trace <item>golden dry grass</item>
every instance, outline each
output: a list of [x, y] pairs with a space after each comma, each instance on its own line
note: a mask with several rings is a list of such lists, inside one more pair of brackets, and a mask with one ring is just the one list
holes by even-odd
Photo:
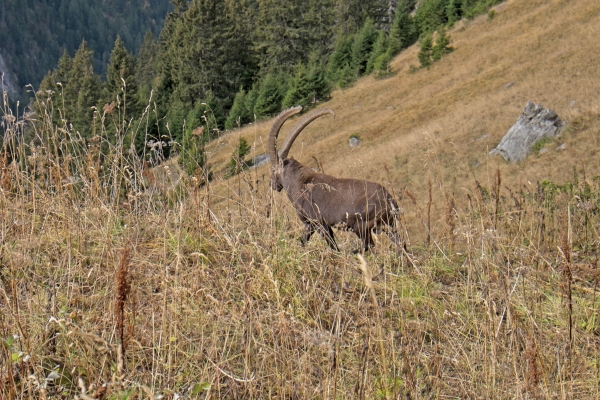
[[[402, 226], [409, 235], [409, 257], [399, 256], [386, 238], [379, 236], [375, 251], [360, 261], [349, 252], [357, 246], [356, 238], [339, 232], [342, 253], [334, 253], [317, 237], [302, 248], [297, 241], [300, 225], [286, 197], [267, 190], [268, 168], [253, 169], [229, 179], [220, 178], [240, 134], [247, 138], [258, 154], [266, 152], [267, 121], [225, 135], [209, 149], [215, 180], [203, 187], [179, 173], [175, 162], [150, 171], [120, 145], [109, 148], [102, 164], [98, 146], [64, 140], [70, 128], [53, 126], [49, 113], [36, 116], [41, 139], [29, 157], [10, 159], [5, 147], [0, 155], [0, 399], [108, 398], [341, 399], [456, 398], [579, 399], [600, 398], [600, 319], [599, 282], [600, 180], [595, 156], [600, 126], [597, 90], [598, 56], [596, 38], [600, 4], [589, 1], [512, 1], [499, 6], [494, 20], [481, 17], [450, 31], [457, 50], [429, 69], [406, 73], [418, 51], [413, 47], [394, 60], [395, 76], [381, 80], [366, 78], [345, 91], [336, 91], [328, 105], [337, 111], [337, 120], [319, 119], [300, 137], [291, 153], [310, 166], [315, 154], [329, 174], [364, 177], [386, 183], [399, 196], [405, 188], [415, 197], [404, 196]], [[543, 155], [533, 155], [518, 166], [486, 154], [515, 120], [527, 100], [539, 101], [569, 120], [572, 126]], [[25, 123], [4, 117], [11, 151], [21, 154], [28, 146], [17, 141]], [[348, 151], [346, 141], [353, 133], [365, 140], [357, 150]], [[542, 178], [574, 181], [570, 185], [536, 184]], [[431, 243], [426, 242], [427, 219], [431, 218]], [[553, 149], [564, 141], [569, 146], [562, 153]], [[431, 188], [432, 213], [426, 213]]]

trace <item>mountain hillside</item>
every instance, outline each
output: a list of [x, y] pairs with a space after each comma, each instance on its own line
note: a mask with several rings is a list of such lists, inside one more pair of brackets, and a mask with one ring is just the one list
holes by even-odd
[[0, 5], [0, 56], [4, 61], [4, 65], [0, 62], [1, 71], [12, 78], [10, 88], [12, 97], [21, 96], [25, 91], [24, 86], [30, 84], [36, 89], [47, 72], [55, 68], [59, 59], [65, 50], [72, 56], [84, 39], [94, 52], [94, 67], [97, 72], [104, 73], [117, 36], [120, 35], [129, 51], [137, 53], [141, 45], [145, 33], [151, 30], [156, 37], [162, 28], [166, 16], [171, 7], [169, 0], [105, 0], [92, 2], [76, 0], [62, 0], [58, 1], [38, 0], [29, 1], [15, 0], [3, 0]]
[[[333, 232], [341, 251], [333, 251], [319, 234], [300, 244], [303, 227], [286, 195], [269, 189], [269, 165], [248, 169], [235, 159], [266, 154], [269, 119], [223, 134], [206, 104], [188, 90], [193, 70], [175, 86], [200, 105], [180, 127], [185, 127], [189, 146], [172, 141], [167, 112], [172, 111], [174, 102], [125, 102], [135, 88], [134, 57], [117, 41], [100, 101], [90, 102], [93, 87], [101, 86], [90, 67], [91, 51], [83, 45], [73, 59], [65, 56], [39, 92], [31, 114], [12, 116], [4, 107], [0, 173], [0, 398], [164, 399], [598, 399], [600, 368], [600, 169], [598, 153], [600, 142], [600, 3], [588, 0], [508, 0], [477, 18], [455, 22], [449, 32], [454, 50], [426, 68], [418, 68], [420, 45], [410, 46], [391, 61], [391, 76], [363, 77], [319, 104], [337, 111], [311, 124], [297, 140], [290, 153], [303, 163], [337, 176], [371, 179], [386, 184], [403, 210], [393, 224], [403, 243], [389, 240], [397, 235], [374, 234], [374, 249], [357, 255], [359, 240], [353, 232]], [[519, 116], [528, 100], [554, 109], [569, 125], [556, 140], [536, 144], [536, 151], [519, 164], [508, 164], [500, 157], [487, 155]], [[162, 61], [174, 79], [195, 35], [214, 23], [222, 6], [233, 7], [244, 2], [194, 0], [193, 7], [170, 16], [171, 44]], [[216, 30], [235, 43], [240, 44], [230, 29]], [[363, 142], [350, 151], [349, 137], [358, 136]], [[52, 97], [55, 88], [65, 85], [64, 97]], [[439, 0], [421, 0], [420, 6], [445, 4]], [[229, 52], [212, 40], [207, 49]], [[153, 125], [159, 134], [156, 141], [147, 140]], [[201, 11], [213, 5], [211, 19]], [[453, 7], [467, 0], [447, 0]], [[174, 152], [163, 150], [171, 140]], [[277, 84], [277, 75], [264, 82]]]
[[[366, 178], [388, 184], [398, 193], [408, 190], [424, 203], [430, 179], [438, 196], [462, 202], [466, 200], [466, 186], [477, 181], [488, 189], [498, 168], [502, 176], [502, 184], [512, 187], [547, 180], [559, 183], [573, 179], [574, 170], [589, 179], [600, 174], [600, 83], [600, 42], [596, 39], [600, 33], [600, 3], [587, 1], [537, 0], [511, 0], [494, 7], [491, 19], [486, 15], [459, 22], [450, 32], [454, 51], [427, 69], [416, 69], [418, 45], [411, 47], [392, 61], [393, 76], [383, 79], [365, 78], [349, 89], [334, 91], [331, 101], [321, 104], [336, 111], [336, 118], [324, 117], [310, 125], [297, 140], [290, 153], [301, 162], [316, 167], [313, 155], [321, 162], [326, 172], [337, 176]], [[549, 151], [531, 155], [521, 164], [509, 164], [500, 157], [488, 155], [520, 115], [528, 100], [556, 111], [569, 124], [563, 134], [546, 146]], [[228, 160], [239, 137], [246, 138], [256, 154], [266, 153], [269, 122], [262, 122], [224, 136], [213, 148], [213, 170], [219, 171]], [[363, 140], [360, 146], [351, 150], [346, 143], [353, 134]], [[266, 165], [256, 172], [260, 177], [269, 173]], [[288, 122], [281, 131], [283, 137], [294, 122]], [[556, 150], [563, 143], [565, 150]]]

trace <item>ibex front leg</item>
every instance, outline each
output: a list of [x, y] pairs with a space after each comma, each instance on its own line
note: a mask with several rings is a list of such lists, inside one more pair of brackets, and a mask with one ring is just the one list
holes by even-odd
[[314, 232], [318, 230], [322, 237], [326, 240], [332, 250], [340, 251], [336, 243], [332, 228], [330, 227], [323, 227], [323, 226], [308, 222], [304, 222], [304, 232], [301, 238], [301, 242], [303, 246], [305, 246]]

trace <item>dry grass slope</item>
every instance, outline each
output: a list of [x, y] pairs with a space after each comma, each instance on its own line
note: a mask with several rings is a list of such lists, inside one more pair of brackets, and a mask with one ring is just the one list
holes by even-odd
[[[257, 155], [266, 151], [267, 121], [227, 134], [211, 147], [210, 160], [216, 179], [207, 186], [198, 186], [198, 179], [181, 177], [174, 162], [150, 171], [120, 143], [108, 143], [103, 125], [91, 146], [75, 139], [68, 126], [56, 127], [49, 112], [27, 122], [40, 137], [34, 148], [18, 140], [26, 124], [5, 114], [6, 135], [0, 163], [0, 399], [110, 398], [115, 399], [167, 398], [288, 399], [507, 398], [587, 399], [600, 397], [600, 323], [599, 306], [600, 184], [597, 151], [600, 138], [599, 55], [600, 3], [581, 0], [511, 0], [498, 6], [493, 20], [482, 17], [460, 24], [451, 31], [456, 50], [429, 69], [408, 73], [418, 50], [412, 47], [393, 61], [395, 76], [380, 80], [366, 78], [347, 90], [335, 92], [328, 106], [336, 110], [337, 119], [320, 118], [299, 138], [291, 153], [310, 166], [315, 155], [328, 173], [382, 181], [403, 199], [402, 229], [409, 244], [410, 261], [382, 235], [374, 253], [360, 260], [349, 253], [358, 244], [352, 236], [338, 233], [343, 251], [334, 254], [316, 237], [304, 248], [298, 244], [299, 223], [285, 196], [268, 191], [268, 167], [256, 168], [226, 180], [221, 177], [238, 137], [246, 137]], [[569, 121], [569, 128], [546, 152], [513, 166], [487, 154], [517, 117], [528, 99], [552, 108]], [[347, 149], [347, 139], [357, 133], [364, 143], [352, 152]], [[53, 101], [41, 98], [49, 109]], [[121, 132], [119, 137], [142, 132]]]

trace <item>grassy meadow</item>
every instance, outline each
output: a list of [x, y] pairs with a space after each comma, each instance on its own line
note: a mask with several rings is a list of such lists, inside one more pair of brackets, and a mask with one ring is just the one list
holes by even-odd
[[[357, 257], [358, 239], [345, 231], [336, 233], [342, 252], [333, 252], [316, 234], [305, 248], [299, 244], [301, 225], [285, 194], [270, 191], [268, 165], [227, 178], [227, 167], [240, 136], [252, 144], [252, 155], [267, 153], [268, 120], [226, 133], [208, 147], [207, 156], [213, 179], [206, 185], [201, 175], [187, 177], [173, 160], [151, 169], [125, 146], [128, 137], [143, 134], [144, 124], [130, 124], [121, 118], [119, 105], [111, 112], [98, 112], [95, 140], [85, 143], [69, 126], [54, 120], [52, 97], [38, 99], [46, 106], [36, 116], [14, 117], [5, 107], [2, 121], [6, 132], [0, 157], [0, 399], [268, 399], [514, 399], [600, 399], [600, 297], [598, 260], [600, 239], [600, 4], [587, 0], [509, 0], [494, 8], [494, 13], [458, 23], [449, 31], [455, 50], [428, 69], [416, 69], [418, 46], [411, 47], [393, 60], [390, 77], [362, 79], [352, 87], [334, 92], [326, 106], [335, 110], [337, 118], [323, 117], [307, 127], [289, 153], [301, 162], [336, 176], [365, 178], [385, 184], [405, 210], [397, 223], [408, 247], [405, 255], [381, 234], [372, 253]], [[561, 135], [521, 163], [513, 165], [487, 155], [516, 120], [529, 99], [554, 110], [569, 123]], [[363, 142], [351, 151], [346, 141], [356, 134]], [[34, 130], [34, 142], [23, 143], [23, 130]], [[284, 136], [293, 121], [283, 127]]]

